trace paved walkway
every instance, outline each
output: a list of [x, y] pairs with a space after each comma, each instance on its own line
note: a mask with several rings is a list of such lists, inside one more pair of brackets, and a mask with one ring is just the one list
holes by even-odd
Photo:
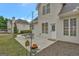
[[25, 45], [26, 40], [27, 40], [24, 36], [20, 35], [16, 35], [18, 36], [15, 38], [24, 48], [29, 50], [30, 52], [30, 47], [28, 46], [27, 48]]
[[[36, 52], [38, 52], [52, 44], [56, 42], [57, 41], [52, 41], [44, 39], [37, 40], [33, 39], [33, 43], [36, 43], [38, 46], [38, 51]], [[28, 49], [30, 52], [30, 47], [28, 47], [26, 48], [25, 45], [25, 41], [28, 40], [30, 41], [30, 39], [25, 39], [25, 37], [23, 36], [19, 35], [15, 38], [24, 48]]]
[[57, 41], [57, 42], [44, 49], [35, 55], [40, 56], [79, 56], [79, 44], [69, 43], [70, 42]]

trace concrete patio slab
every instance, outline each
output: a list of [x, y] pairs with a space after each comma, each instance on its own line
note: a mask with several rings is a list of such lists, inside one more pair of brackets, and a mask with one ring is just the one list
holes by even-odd
[[79, 44], [72, 43], [68, 42], [61, 41], [57, 41], [57, 42], [49, 46], [38, 53], [37, 52], [36, 56], [79, 56]]
[[[32, 39], [32, 43], [36, 43], [38, 46], [38, 51], [36, 52], [39, 52], [45, 48], [56, 42], [57, 41], [52, 41], [44, 39], [36, 40], [37, 39]], [[30, 39], [26, 39], [21, 35], [20, 35], [15, 38], [24, 48], [28, 49], [29, 52], [30, 50], [30, 46], [26, 47], [25, 45], [25, 41], [28, 40], [29, 40], [30, 43], [31, 39], [29, 38]]]

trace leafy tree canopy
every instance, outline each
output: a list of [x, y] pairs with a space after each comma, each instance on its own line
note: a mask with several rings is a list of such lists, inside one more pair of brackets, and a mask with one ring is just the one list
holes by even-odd
[[7, 21], [10, 19], [6, 18], [2, 17], [4, 16], [0, 16], [0, 30], [8, 29], [7, 28]]

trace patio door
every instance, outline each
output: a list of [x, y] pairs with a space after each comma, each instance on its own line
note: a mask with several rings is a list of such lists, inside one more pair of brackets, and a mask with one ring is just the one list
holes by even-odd
[[51, 24], [51, 35], [52, 39], [56, 39], [56, 24], [54, 23], [55, 24]]

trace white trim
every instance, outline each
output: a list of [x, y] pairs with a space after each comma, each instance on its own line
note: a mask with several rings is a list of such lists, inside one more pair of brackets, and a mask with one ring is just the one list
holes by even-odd
[[59, 17], [67, 16], [71, 16], [74, 15], [79, 14], [79, 11], [76, 11], [72, 10], [72, 11], [60, 14]]
[[70, 35], [70, 19], [72, 18], [69, 18], [69, 37]]
[[[75, 17], [68, 17], [70, 18], [65, 18], [63, 21], [66, 19], [68, 19], [69, 28], [68, 26], [69, 34], [68, 32], [69, 35], [67, 36], [72, 37], [76, 37], [77, 35], [77, 18]], [[76, 36], [71, 36], [70, 33], [70, 19], [74, 19], [72, 18], [76, 18]], [[64, 36], [66, 36], [65, 34]], [[64, 24], [63, 25], [64, 27]], [[64, 30], [63, 31], [64, 33]]]

